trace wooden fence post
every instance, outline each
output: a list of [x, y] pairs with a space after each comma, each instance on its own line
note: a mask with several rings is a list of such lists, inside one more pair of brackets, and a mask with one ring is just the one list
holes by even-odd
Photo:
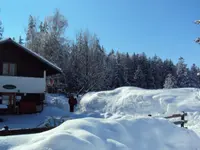
[[184, 123], [185, 117], [184, 111], [182, 115], [181, 114], [181, 118], [182, 124], [181, 122], [181, 127], [184, 127]]

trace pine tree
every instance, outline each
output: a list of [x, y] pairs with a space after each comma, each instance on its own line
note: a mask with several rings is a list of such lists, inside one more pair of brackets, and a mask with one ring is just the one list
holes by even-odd
[[141, 68], [141, 66], [138, 66], [138, 67], [134, 75], [135, 85], [138, 87], [145, 88], [146, 87], [145, 78], [145, 77]]
[[19, 42], [17, 42], [21, 45], [25, 44], [24, 43], [23, 40], [21, 36], [19, 36]]
[[115, 68], [114, 70], [116, 63], [116, 56], [114, 50], [111, 50], [108, 54], [105, 61], [106, 65], [105, 63], [106, 68], [105, 73], [105, 84], [107, 88], [107, 89], [111, 89], [115, 87], [114, 82], [116, 81], [114, 80], [115, 74]]
[[43, 33], [44, 32], [43, 23], [42, 21], [39, 26], [40, 32]]
[[168, 74], [172, 74], [172, 76], [176, 76], [176, 67], [170, 59], [166, 59], [163, 63], [163, 74], [162, 74], [164, 81], [163, 82], [163, 86], [166, 78], [167, 78]]
[[124, 55], [118, 52], [116, 54], [116, 59], [115, 66], [114, 71], [115, 69], [115, 74], [114, 83], [115, 87], [117, 87], [124, 86], [127, 80], [126, 81], [127, 77], [127, 74], [124, 59], [123, 61]]
[[168, 89], [172, 88], [176, 88], [177, 86], [176, 78], [171, 74], [168, 74], [165, 80], [164, 87], [164, 88]]
[[90, 70], [89, 74], [89, 78], [92, 79], [92, 80], [90, 87], [95, 90], [104, 89], [106, 85], [105, 82], [106, 68], [105, 64], [106, 56], [105, 50], [103, 46], [100, 46], [99, 40], [95, 35], [90, 37], [91, 41], [89, 47], [90, 50], [89, 61], [90, 64], [89, 65]]
[[33, 18], [30, 14], [29, 18], [28, 29], [27, 30], [26, 37], [26, 41], [33, 40], [36, 34], [36, 22], [34, 18], [34, 16]]
[[189, 87], [193, 87], [198, 88], [200, 85], [200, 81], [198, 75], [198, 69], [196, 65], [194, 64], [193, 64], [190, 70], [189, 77], [190, 81], [189, 82]]
[[184, 63], [184, 59], [181, 57], [180, 57], [178, 62], [176, 66], [177, 68], [176, 74], [177, 76], [177, 83], [178, 87], [182, 88], [183, 87], [188, 87], [189, 85], [189, 71], [186, 64]]
[[[139, 66], [142, 71], [142, 73], [145, 79], [145, 81], [147, 80], [148, 72], [148, 61], [147, 57], [145, 53], [144, 53], [137, 55], [137, 70]], [[147, 82], [144, 82], [142, 84], [143, 89], [144, 88], [149, 88], [147, 86]]]
[[41, 45], [41, 40], [42, 42], [40, 35], [37, 31], [36, 19], [32, 16], [30, 14], [29, 18], [28, 27], [26, 34], [26, 42], [25, 46], [30, 49], [41, 55], [42, 54], [41, 51], [43, 48]]
[[151, 59], [149, 59], [148, 62], [149, 63], [148, 67], [148, 71], [146, 79], [147, 84], [147, 88], [150, 89], [155, 89], [156, 88], [154, 79], [152, 71], [153, 70], [152, 67], [151, 63]]
[[3, 36], [4, 28], [3, 28], [1, 20], [0, 21], [0, 40], [4, 39], [3, 38]]
[[151, 67], [152, 69], [152, 73], [154, 80], [154, 84], [157, 89], [158, 89], [162, 88], [163, 84], [162, 81], [164, 80], [162, 74], [163, 76], [163, 63], [161, 59], [157, 56], [154, 56], [152, 59]]
[[44, 33], [48, 33], [48, 24], [46, 20], [45, 19], [43, 26], [43, 31]]
[[128, 53], [127, 53], [124, 59], [125, 59], [125, 76], [126, 74], [125, 81], [126, 85], [131, 85], [133, 80], [133, 73], [134, 75], [133, 68], [133, 64], [131, 58]]

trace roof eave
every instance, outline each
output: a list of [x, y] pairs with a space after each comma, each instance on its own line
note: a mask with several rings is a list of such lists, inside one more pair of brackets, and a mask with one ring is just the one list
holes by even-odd
[[45, 63], [50, 66], [56, 70], [60, 73], [63, 73], [62, 69], [60, 68], [56, 65], [52, 63], [43, 57], [31, 50], [21, 45], [10, 38], [6, 38], [6, 39], [0, 41], [0, 45], [2, 43], [8, 42], [6, 41], [9, 41], [16, 45], [17, 46], [18, 46], [23, 49], [27, 51], [25, 52], [27, 52], [32, 55], [39, 59], [40, 60], [44, 62], [42, 63]]

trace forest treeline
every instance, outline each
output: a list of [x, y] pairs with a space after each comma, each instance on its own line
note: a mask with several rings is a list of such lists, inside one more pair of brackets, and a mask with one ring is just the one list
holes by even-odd
[[[200, 85], [199, 68], [194, 64], [190, 67], [184, 62], [184, 58], [180, 57], [177, 64], [174, 64], [170, 59], [162, 60], [159, 56], [149, 57], [144, 53], [136, 54], [133, 49], [133, 54], [125, 53], [113, 50], [106, 50], [100, 42], [98, 37], [89, 33], [88, 31], [84, 31], [77, 33], [76, 40], [70, 40], [70, 37], [66, 37], [65, 31], [67, 31], [68, 23], [67, 19], [57, 9], [52, 16], [48, 16], [42, 21], [38, 21], [34, 16], [30, 15], [26, 30], [26, 36], [23, 40], [19, 35], [19, 43], [41, 55], [58, 66], [63, 69], [63, 74], [51, 77], [56, 80], [54, 88], [60, 89], [64, 89], [68, 91], [95, 91], [112, 89], [123, 86], [133, 86], [149, 89], [193, 87], [199, 87]], [[3, 27], [3, 19], [0, 23], [0, 37], [2, 40], [5, 27]]]

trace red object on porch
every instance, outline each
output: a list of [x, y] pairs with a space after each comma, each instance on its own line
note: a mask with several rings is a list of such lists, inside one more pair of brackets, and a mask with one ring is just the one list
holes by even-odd
[[54, 84], [54, 80], [51, 78], [50, 77], [47, 81], [47, 85], [49, 86], [53, 86]]
[[20, 113], [24, 114], [23, 113], [25, 114], [26, 113], [36, 113], [36, 103], [34, 102], [24, 101], [20, 101]]

